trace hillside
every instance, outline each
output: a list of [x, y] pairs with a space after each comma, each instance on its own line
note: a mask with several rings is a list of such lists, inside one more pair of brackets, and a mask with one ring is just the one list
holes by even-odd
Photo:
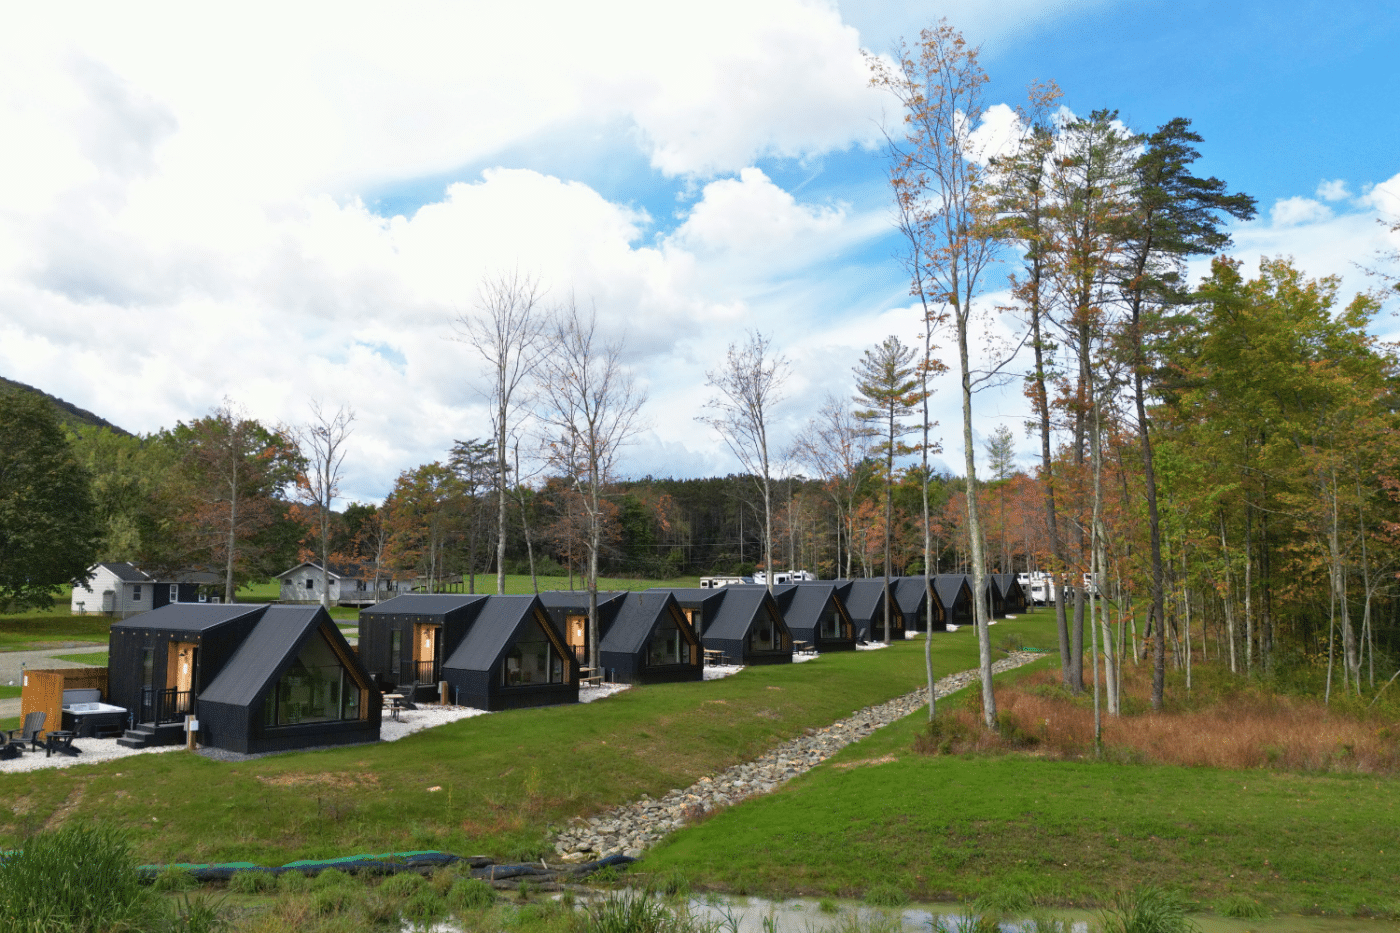
[[0, 390], [12, 389], [42, 396], [54, 404], [59, 411], [59, 417], [65, 427], [74, 428], [81, 426], [95, 426], [108, 428], [116, 434], [130, 436], [130, 432], [93, 413], [27, 384], [0, 377]]

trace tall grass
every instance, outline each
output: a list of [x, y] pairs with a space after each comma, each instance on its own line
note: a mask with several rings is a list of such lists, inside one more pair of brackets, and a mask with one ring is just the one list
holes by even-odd
[[[1156, 714], [1145, 708], [1146, 669], [1125, 673], [1125, 715], [1103, 717], [1103, 738], [1107, 756], [1121, 761], [1237, 769], [1382, 774], [1400, 773], [1400, 724], [1387, 716], [1326, 708], [1316, 697], [1284, 695], [1260, 684], [1214, 693]], [[1001, 734], [991, 735], [980, 728], [979, 696], [970, 696], [967, 706], [946, 711], [934, 728], [916, 740], [916, 750], [926, 753], [987, 752], [1027, 748], [1040, 757], [1074, 759], [1093, 753], [1093, 714], [1083, 697], [1073, 697], [1058, 684], [1058, 673], [1043, 670], [996, 691]]]
[[1143, 887], [1130, 892], [1121, 892], [1113, 897], [1110, 907], [1101, 915], [1100, 928], [1104, 933], [1187, 933], [1200, 929], [1187, 916], [1185, 899], [1175, 893], [1152, 887]]
[[160, 910], [154, 894], [141, 883], [128, 842], [123, 835], [110, 829], [70, 826], [29, 838], [21, 851], [0, 866], [0, 933], [47, 931], [55, 933], [92, 933], [123, 928], [137, 930], [150, 929], [159, 922]]

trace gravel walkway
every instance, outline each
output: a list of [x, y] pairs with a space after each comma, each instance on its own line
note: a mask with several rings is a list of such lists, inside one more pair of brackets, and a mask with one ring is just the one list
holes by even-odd
[[[667, 834], [706, 813], [776, 789], [790, 779], [816, 766], [838, 751], [926, 705], [928, 689], [922, 688], [892, 701], [863, 709], [847, 718], [784, 743], [754, 761], [733, 766], [714, 777], [704, 777], [684, 790], [672, 790], [659, 801], [647, 797], [583, 821], [559, 833], [554, 850], [567, 862], [621, 854], [636, 858]], [[980, 671], [975, 669], [947, 676], [936, 683], [937, 696], [944, 696], [980, 680]], [[1013, 669], [1044, 656], [1039, 652], [1016, 652], [993, 664], [994, 674]]]

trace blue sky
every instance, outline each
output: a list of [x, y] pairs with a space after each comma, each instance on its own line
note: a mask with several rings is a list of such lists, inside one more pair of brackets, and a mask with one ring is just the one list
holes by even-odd
[[[858, 355], [891, 332], [912, 340], [919, 331], [894, 254], [877, 124], [897, 115], [868, 84], [862, 49], [878, 54], [932, 22], [925, 4], [726, 0], [693, 5], [604, 0], [591, 4], [357, 6], [250, 3], [221, 10], [170, 3], [120, 10], [94, 3], [77, 13], [27, 9], [0, 40], [0, 115], [7, 171], [0, 174], [0, 374], [31, 383], [142, 433], [202, 415], [227, 396], [269, 423], [305, 422], [311, 399], [356, 410], [347, 496], [377, 501], [401, 471], [444, 456], [453, 440], [487, 433], [478, 360], [453, 335], [452, 320], [473, 313], [482, 277], [513, 267], [538, 276], [555, 302], [571, 295], [596, 307], [604, 332], [627, 341], [630, 362], [649, 395], [647, 425], [623, 464], [631, 474], [704, 475], [736, 468], [718, 440], [693, 418], [706, 399], [705, 374], [748, 327], [766, 331], [794, 365], [775, 433], [786, 441], [830, 392], [845, 396]], [[1400, 244], [1377, 220], [1400, 216], [1399, 7], [1389, 3], [951, 1], [937, 8], [982, 48], [991, 104], [1017, 104], [1028, 81], [1054, 79], [1074, 113], [1110, 107], [1137, 131], [1183, 115], [1205, 139], [1199, 168], [1258, 198], [1260, 218], [1235, 230], [1237, 256], [1291, 254], [1310, 275], [1340, 274], [1348, 291], [1369, 284], [1355, 267]], [[978, 398], [977, 434], [1026, 416], [1015, 387]], [[946, 462], [960, 464], [952, 382], [939, 386]]]

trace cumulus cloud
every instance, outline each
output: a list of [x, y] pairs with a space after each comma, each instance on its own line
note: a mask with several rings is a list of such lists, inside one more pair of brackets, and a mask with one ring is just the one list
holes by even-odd
[[1324, 180], [1320, 182], [1316, 191], [1316, 195], [1323, 200], [1331, 202], [1345, 200], [1351, 196], [1344, 179], [1336, 179], [1334, 180]]
[[1299, 196], [1294, 196], [1289, 198], [1277, 200], [1271, 209], [1270, 216], [1272, 223], [1276, 226], [1292, 226], [1315, 223], [1329, 219], [1332, 215], [1331, 209], [1315, 200]]

